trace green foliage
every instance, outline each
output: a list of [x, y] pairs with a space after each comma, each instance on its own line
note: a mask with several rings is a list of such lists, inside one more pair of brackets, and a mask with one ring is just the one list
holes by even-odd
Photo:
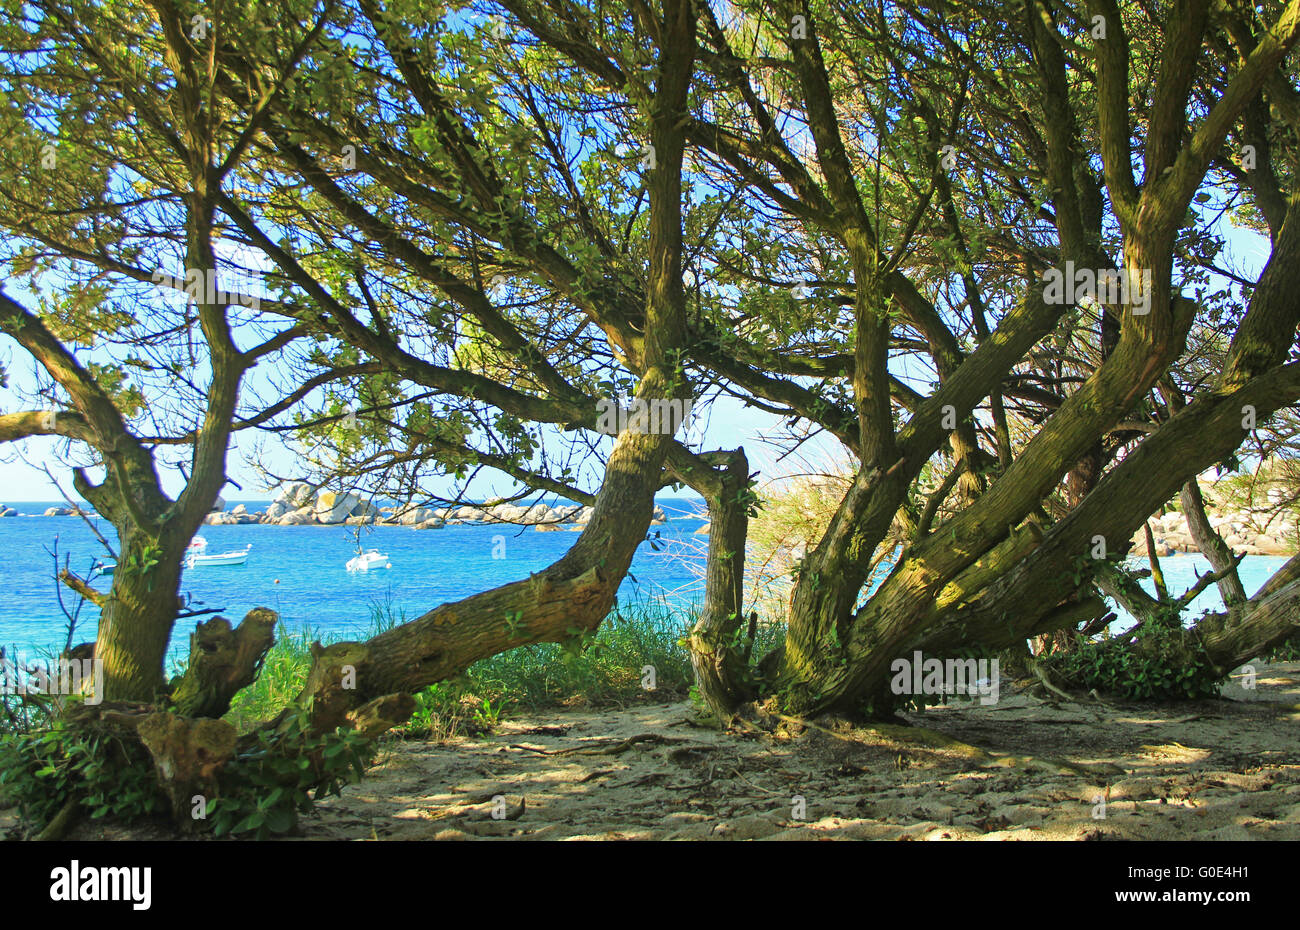
[[315, 801], [328, 794], [339, 795], [343, 784], [359, 781], [375, 752], [375, 743], [356, 731], [340, 728], [332, 733], [312, 734], [308, 728], [308, 715], [302, 711], [289, 717], [276, 731], [257, 731], [255, 745], [232, 759], [221, 771], [222, 794], [208, 806], [208, 821], [215, 836], [252, 834], [259, 840], [291, 830], [297, 824], [297, 815], [311, 810]]
[[[409, 736], [447, 738], [458, 735], [477, 735], [492, 729], [504, 714], [515, 707], [531, 710], [552, 706], [620, 706], [640, 701], [678, 699], [686, 695], [693, 679], [688, 651], [679, 643], [691, 620], [664, 608], [640, 605], [616, 610], [595, 632], [579, 631], [564, 644], [548, 643], [521, 647], [475, 663], [456, 678], [427, 687], [415, 695], [417, 709], [398, 732]], [[648, 665], [655, 668], [656, 690], [642, 689], [642, 669]]]
[[247, 732], [261, 722], [272, 718], [295, 699], [305, 684], [312, 661], [309, 650], [311, 643], [317, 638], [309, 628], [291, 632], [282, 625], [276, 631], [275, 642], [264, 659], [261, 671], [255, 681], [236, 695], [224, 719], [231, 723], [241, 732]]
[[[117, 573], [123, 575], [132, 574], [147, 578], [152, 570], [160, 563], [162, 555], [162, 548], [149, 542], [139, 552], [131, 551], [124, 553], [124, 557], [120, 562]], [[152, 591], [153, 579], [149, 579], [148, 589]]]
[[[694, 619], [664, 605], [642, 604], [615, 610], [594, 634], [587, 631], [567, 643], [525, 646], [475, 663], [454, 679], [429, 686], [414, 695], [417, 707], [409, 720], [395, 732], [412, 737], [474, 735], [489, 731], [513, 708], [536, 709], [553, 706], [616, 706], [644, 700], [670, 700], [684, 696], [693, 678], [688, 652], [679, 642]], [[319, 637], [308, 628], [293, 632], [281, 628], [256, 681], [237, 695], [225, 719], [245, 733], [290, 705], [305, 683], [311, 664], [309, 645]], [[785, 629], [761, 625], [754, 654], [761, 655], [781, 641]], [[372, 606], [372, 636], [396, 622], [388, 606], [378, 602]], [[641, 686], [642, 669], [648, 665], [655, 667], [657, 690], [648, 693]], [[512, 615], [501, 618], [504, 625], [523, 633], [522, 617]]]
[[128, 822], [165, 811], [166, 803], [159, 789], [152, 760], [140, 743], [126, 740], [100, 725], [74, 726], [60, 719], [42, 729], [0, 736], [0, 792], [17, 806], [22, 820], [40, 830], [70, 798], [76, 797], [92, 818], [110, 817]]
[[1047, 660], [1049, 668], [1072, 685], [1120, 695], [1131, 700], [1179, 700], [1215, 697], [1227, 676], [1212, 666], [1199, 639], [1176, 626], [1144, 624], [1132, 641], [1084, 642], [1075, 650], [1052, 655]]
[[1300, 634], [1285, 641], [1273, 649], [1266, 658], [1268, 662], [1279, 662], [1300, 661]]

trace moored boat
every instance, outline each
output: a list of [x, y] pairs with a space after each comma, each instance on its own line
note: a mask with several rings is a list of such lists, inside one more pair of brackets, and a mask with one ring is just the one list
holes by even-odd
[[371, 549], [360, 552], [348, 562], [346, 567], [349, 572], [367, 571], [373, 568], [391, 568], [391, 563], [388, 556], [375, 549]]
[[185, 560], [185, 566], [191, 569], [201, 565], [241, 565], [246, 563], [249, 552], [253, 546], [250, 542], [243, 550], [236, 550], [213, 554], [201, 554], [197, 551], [190, 551]]

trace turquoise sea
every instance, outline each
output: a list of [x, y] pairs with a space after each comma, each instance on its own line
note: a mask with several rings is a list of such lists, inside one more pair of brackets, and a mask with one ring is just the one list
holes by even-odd
[[[365, 634], [372, 624], [373, 607], [380, 605], [396, 619], [412, 619], [442, 604], [528, 576], [560, 558], [579, 536], [572, 526], [549, 532], [511, 525], [456, 525], [430, 531], [394, 526], [365, 527], [361, 545], [388, 554], [393, 567], [349, 574], [345, 564], [355, 553], [354, 527], [284, 526], [251, 524], [235, 526], [204, 526], [199, 534], [208, 541], [208, 554], [253, 547], [243, 566], [200, 566], [183, 572], [181, 594], [192, 599], [191, 609], [221, 608], [221, 614], [236, 622], [255, 606], [273, 608], [291, 630], [309, 626], [328, 640]], [[68, 554], [72, 571], [84, 577], [95, 559], [106, 555], [81, 517], [16, 516], [0, 519], [0, 549], [9, 565], [5, 596], [0, 597], [0, 644], [30, 654], [63, 645], [67, 622], [57, 603], [53, 559], [46, 550], [58, 546], [60, 565]], [[620, 601], [663, 600], [683, 607], [701, 599], [704, 537], [692, 535], [705, 521], [691, 516], [703, 502], [679, 498], [658, 499], [670, 522], [652, 526], [619, 593]], [[173, 634], [172, 651], [187, 648], [188, 635], [203, 617], [179, 620]], [[97, 610], [86, 604], [75, 642], [93, 639]], [[20, 513], [39, 513], [62, 502], [12, 503]], [[116, 537], [107, 521], [95, 522], [116, 549]], [[268, 502], [245, 502], [250, 513], [266, 509]], [[71, 607], [77, 597], [65, 589], [63, 602]], [[91, 583], [104, 590], [108, 580], [100, 577]]]
[[[312, 526], [205, 526], [201, 531], [211, 554], [253, 545], [247, 564], [240, 566], [201, 566], [183, 573], [182, 595], [191, 599], [191, 609], [217, 608], [236, 623], [251, 607], [264, 606], [276, 610], [291, 630], [309, 626], [327, 640], [367, 634], [376, 605], [399, 620], [414, 618], [435, 607], [528, 575], [559, 559], [578, 535], [571, 527], [544, 533], [529, 527], [468, 524], [433, 530], [378, 526], [366, 528], [361, 545], [387, 553], [393, 567], [349, 574], [344, 567], [356, 548], [352, 528]], [[60, 558], [71, 555], [70, 568], [83, 576], [104, 552], [81, 517], [16, 517], [0, 518], [0, 549], [9, 567], [6, 596], [0, 597], [0, 644], [30, 655], [61, 647], [68, 624], [57, 602], [53, 559], [47, 551], [57, 545]], [[658, 502], [670, 518], [668, 524], [650, 527], [651, 540], [642, 544], [619, 594], [622, 603], [651, 599], [684, 608], [701, 600], [705, 536], [695, 535], [703, 502], [686, 498], [661, 498]], [[1210, 568], [1202, 556], [1181, 555], [1161, 560], [1170, 590], [1179, 594]], [[1242, 563], [1243, 583], [1252, 595], [1286, 559], [1282, 557], [1251, 556]], [[178, 621], [173, 636], [173, 652], [183, 651], [198, 617]], [[1213, 584], [1193, 603], [1190, 614], [1222, 608]], [[75, 642], [93, 639], [96, 611], [86, 604]], [[22, 513], [39, 513], [61, 502], [11, 504]], [[100, 530], [116, 544], [110, 525], [98, 519]], [[264, 510], [268, 502], [246, 502], [250, 512]], [[1122, 611], [1116, 630], [1132, 622]], [[64, 604], [73, 605], [76, 597], [64, 590]]]

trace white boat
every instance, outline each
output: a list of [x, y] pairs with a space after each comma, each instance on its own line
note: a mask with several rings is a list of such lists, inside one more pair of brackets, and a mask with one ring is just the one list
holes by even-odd
[[185, 567], [192, 569], [199, 565], [241, 565], [245, 563], [252, 547], [251, 542], [243, 549], [208, 555], [193, 551], [188, 554], [185, 561]]
[[206, 550], [207, 542], [205, 538], [201, 536], [195, 536], [187, 547], [187, 553], [201, 553]]
[[362, 571], [367, 571], [373, 568], [391, 568], [391, 563], [388, 556], [375, 549], [370, 549], [359, 553], [347, 563], [347, 571], [351, 572]]
[[116, 561], [96, 561], [91, 572], [91, 577], [110, 576], [114, 574], [116, 567]]

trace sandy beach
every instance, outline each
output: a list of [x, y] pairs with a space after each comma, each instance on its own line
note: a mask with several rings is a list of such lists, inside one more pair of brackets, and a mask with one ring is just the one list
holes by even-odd
[[[323, 803], [302, 825], [307, 839], [858, 839], [909, 840], [1300, 839], [1300, 662], [1257, 666], [1256, 689], [1247, 691], [1236, 678], [1223, 687], [1224, 699], [1161, 707], [1098, 702], [1054, 704], [1009, 690], [995, 706], [953, 705], [910, 717], [917, 727], [865, 729], [844, 724], [771, 734], [744, 731], [726, 734], [692, 725], [688, 704], [650, 705], [614, 711], [570, 711], [513, 719], [486, 738], [447, 742], [389, 741], [366, 781]], [[807, 804], [803, 819], [795, 817], [796, 795]]]

